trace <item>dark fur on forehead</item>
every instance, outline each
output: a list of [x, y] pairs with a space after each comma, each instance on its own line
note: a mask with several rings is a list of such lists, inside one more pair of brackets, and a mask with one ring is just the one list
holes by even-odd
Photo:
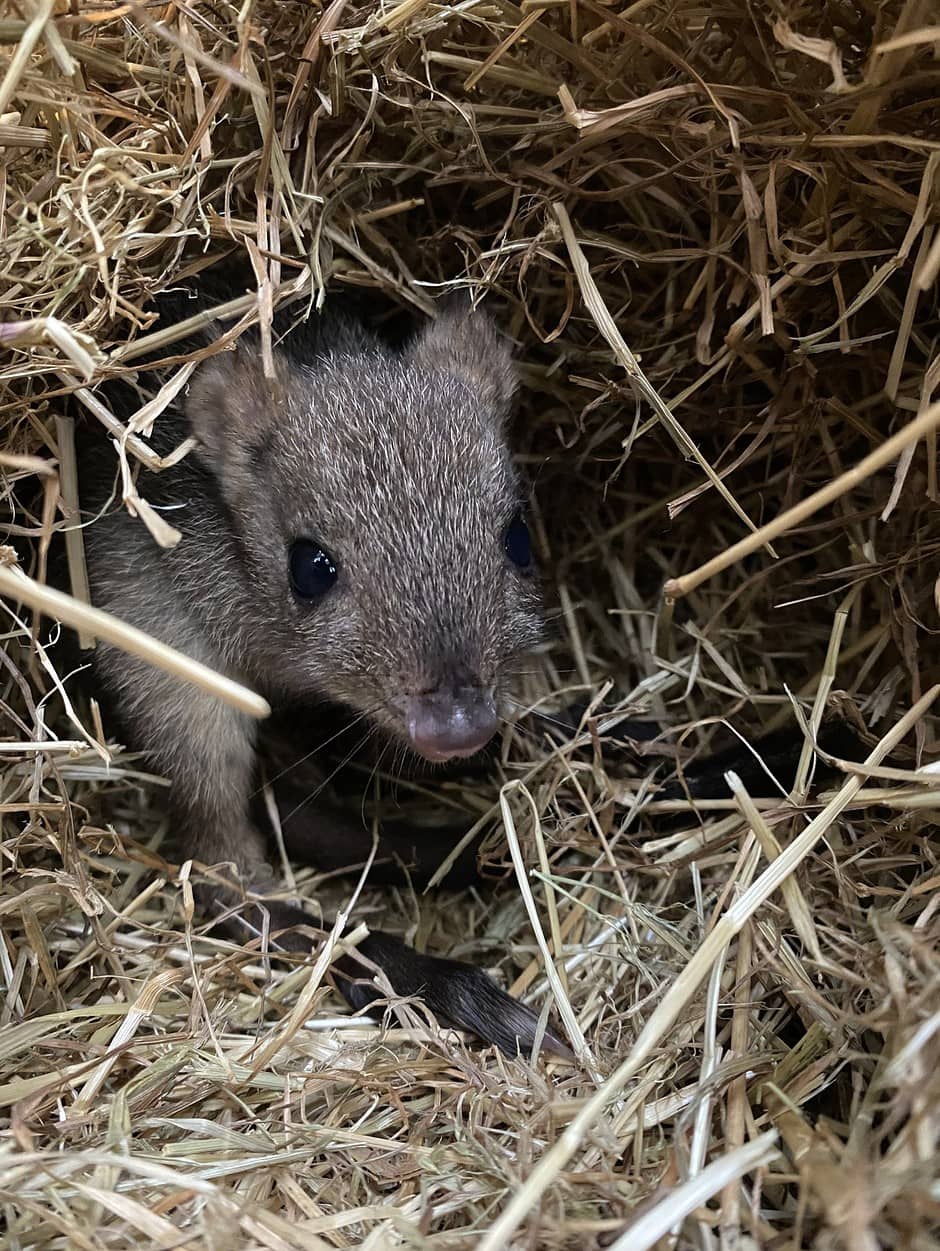
[[469, 299], [462, 295], [443, 302], [440, 314], [420, 331], [407, 352], [409, 359], [419, 368], [442, 372], [463, 380], [479, 394], [489, 408], [499, 417], [508, 416], [518, 381], [509, 343], [488, 314], [472, 308]]

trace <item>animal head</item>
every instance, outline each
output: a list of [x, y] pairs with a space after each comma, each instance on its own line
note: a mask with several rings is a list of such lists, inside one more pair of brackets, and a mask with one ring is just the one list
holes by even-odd
[[517, 380], [509, 348], [486, 315], [453, 306], [396, 354], [351, 326], [334, 333], [331, 345], [306, 355], [276, 352], [274, 378], [265, 378], [258, 349], [219, 353], [196, 372], [188, 397], [187, 415], [232, 519], [246, 619], [235, 626], [248, 640], [246, 666], [271, 687], [293, 697], [320, 695], [343, 702], [408, 743], [421, 757], [438, 761], [478, 751], [493, 735], [506, 683], [515, 663], [541, 636], [541, 606], [518, 479], [509, 454], [506, 429]]

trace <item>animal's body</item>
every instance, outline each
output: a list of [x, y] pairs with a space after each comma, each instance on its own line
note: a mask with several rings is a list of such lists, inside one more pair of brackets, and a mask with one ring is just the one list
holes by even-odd
[[[309, 751], [322, 739], [318, 704], [337, 703], [400, 749], [439, 763], [478, 752], [496, 733], [500, 703], [515, 665], [541, 636], [540, 597], [506, 432], [516, 379], [509, 349], [486, 316], [451, 307], [397, 351], [345, 314], [315, 316], [274, 341], [274, 378], [265, 377], [259, 343], [252, 333], [198, 365], [185, 394], [158, 420], [154, 443], [165, 452], [193, 433], [199, 448], [170, 471], [144, 477], [140, 490], [184, 535], [176, 547], [162, 550], [118, 502], [106, 505], [114, 486], [114, 455], [99, 431], [89, 430], [81, 442], [80, 475], [83, 515], [101, 514], [84, 532], [93, 602], [196, 658], [249, 684], [305, 725]], [[223, 871], [198, 892], [210, 915], [230, 914], [261, 930], [259, 906], [243, 902], [275, 891], [266, 834], [252, 814], [261, 726], [220, 701], [109, 646], [99, 644], [92, 659], [96, 685], [107, 697], [125, 740], [172, 782], [171, 801], [185, 855]], [[537, 1018], [472, 966], [417, 953], [390, 935], [373, 931], [359, 949], [402, 995], [419, 995], [440, 1017], [512, 1052], [533, 1046]], [[365, 859], [372, 838], [368, 830], [307, 811], [288, 846], [297, 857], [332, 867]], [[264, 899], [279, 944], [300, 951], [310, 948], [309, 919], [295, 903]], [[337, 965], [339, 987], [356, 1008], [382, 996], [366, 967], [350, 958]], [[219, 288], [162, 304], [161, 325], [240, 292]], [[125, 417], [141, 401], [124, 385], [110, 388], [108, 399]], [[416, 835], [407, 842], [425, 876], [435, 868]]]

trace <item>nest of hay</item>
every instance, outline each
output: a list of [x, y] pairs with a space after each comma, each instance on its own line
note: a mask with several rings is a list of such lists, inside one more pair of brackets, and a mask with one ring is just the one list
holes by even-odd
[[[558, 604], [556, 637], [519, 695], [550, 717], [574, 699], [588, 710], [561, 746], [538, 733], [511, 732], [489, 782], [448, 786], [448, 803], [489, 824], [489, 863], [511, 867], [500, 886], [459, 899], [388, 892], [383, 920], [426, 948], [475, 959], [536, 1004], [551, 999], [582, 1058], [578, 1067], [510, 1064], [403, 1011], [379, 1022], [350, 1018], [312, 963], [287, 966], [200, 933], [178, 865], [162, 857], [163, 793], [84, 703], [65, 710], [56, 630], [3, 599], [2, 876], [0, 880], [0, 1202], [9, 1246], [510, 1247], [781, 1246], [928, 1248], [937, 1245], [940, 1036], [935, 773], [939, 525], [934, 395], [938, 380], [938, 33], [922, 0], [805, 5], [535, 2], [187, 5], [43, 0], [8, 6], [0, 23], [3, 319], [1, 365], [5, 523], [24, 570], [42, 583], [50, 534], [72, 519], [67, 396], [93, 411], [95, 383], [129, 368], [151, 338], [147, 298], [225, 252], [246, 254], [259, 278], [242, 311], [261, 319], [288, 289], [318, 301], [327, 283], [376, 290], [419, 310], [453, 284], [487, 292], [520, 346], [525, 385], [516, 443], [535, 484], [535, 522]], [[721, 801], [657, 800], [657, 781], [731, 740], [758, 751], [762, 732], [789, 728], [809, 744], [790, 789], [771, 775]], [[851, 724], [871, 759], [812, 786], [814, 733], [832, 711]], [[631, 756], [616, 745], [628, 717], [655, 722], [659, 736]], [[148, 455], [144, 435], [112, 429], [131, 468]], [[150, 527], [144, 473], [127, 501]]]

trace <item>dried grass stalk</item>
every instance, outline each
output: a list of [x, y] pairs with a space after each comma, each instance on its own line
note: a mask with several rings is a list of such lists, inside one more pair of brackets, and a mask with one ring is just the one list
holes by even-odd
[[[0, 1217], [9, 1246], [410, 1248], [807, 1247], [928, 1251], [937, 1245], [940, 1113], [937, 635], [940, 606], [937, 450], [940, 229], [936, 16], [926, 0], [840, 6], [551, 3], [215, 3], [210, 6], [39, 0], [0, 16], [2, 541], [17, 547], [1, 566], [0, 757]], [[491, 779], [396, 787], [396, 800], [417, 822], [452, 815], [484, 835], [483, 860], [496, 885], [459, 896], [377, 891], [296, 869], [294, 888], [341, 922], [305, 963], [246, 933], [243, 945], [206, 935], [192, 909], [196, 865], [174, 863], [162, 782], [116, 744], [107, 712], [80, 698], [52, 617], [132, 649], [262, 716], [264, 701], [87, 606], [67, 419], [79, 413], [114, 456], [119, 499], [162, 544], [179, 541], [174, 518], [148, 506], [148, 480], [194, 450], [190, 440], [162, 459], [150, 438], [204, 356], [259, 322], [266, 361], [275, 349], [270, 313], [286, 299], [314, 314], [329, 303], [328, 285], [382, 291], [404, 308], [433, 315], [437, 294], [465, 286], [495, 307], [520, 348], [523, 398], [512, 438], [535, 484], [532, 518], [556, 597], [553, 638], [518, 680], [516, 715]], [[407, 1003], [378, 1021], [350, 1016], [329, 988], [330, 960], [379, 922], [424, 948], [475, 960], [561, 1020], [581, 1064], [511, 1063], [434, 1029]], [[166, 328], [148, 313], [148, 298], [230, 252], [247, 260], [251, 286], [221, 310], [221, 343], [189, 355], [179, 345], [206, 317]], [[727, 742], [741, 745], [724, 797], [705, 799], [657, 788]], [[75, 596], [61, 598], [44, 585], [52, 541], [64, 530]], [[139, 411], [111, 413], [98, 382], [136, 372]], [[799, 761], [786, 777], [762, 732], [790, 728]], [[853, 726], [863, 750], [820, 750], [833, 717]]]

